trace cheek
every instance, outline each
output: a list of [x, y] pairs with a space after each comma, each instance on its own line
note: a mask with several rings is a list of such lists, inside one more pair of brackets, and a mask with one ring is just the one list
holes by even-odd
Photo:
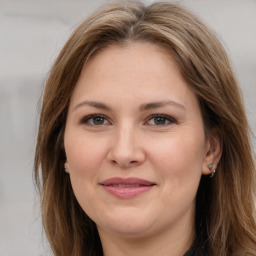
[[79, 136], [79, 135], [74, 136], [69, 133], [67, 133], [65, 137], [65, 149], [67, 158], [67, 162], [68, 162], [71, 170], [74, 175], [85, 176], [92, 175], [95, 169], [98, 169], [105, 157], [106, 153], [106, 148], [104, 145], [104, 141], [99, 142], [97, 139], [91, 139], [83, 135]]
[[64, 138], [65, 138], [64, 142], [67, 160], [69, 167], [69, 173], [72, 186], [75, 195], [79, 203], [86, 213], [90, 213], [90, 210], [89, 210], [94, 203], [95, 188], [97, 188], [98, 176], [97, 170], [101, 169], [102, 162], [105, 156], [104, 146], [102, 144], [98, 144], [96, 140], [91, 140], [83, 134], [76, 133], [71, 133], [67, 132]]
[[203, 161], [204, 151], [204, 136], [199, 136], [189, 135], [177, 136], [177, 134], [171, 138], [164, 140], [160, 141], [150, 148], [152, 148], [151, 155], [151, 159], [153, 159], [155, 168], [156, 168], [165, 181], [171, 181], [176, 186], [180, 186], [184, 183], [191, 184], [194, 179], [197, 184], [201, 176], [202, 172]]

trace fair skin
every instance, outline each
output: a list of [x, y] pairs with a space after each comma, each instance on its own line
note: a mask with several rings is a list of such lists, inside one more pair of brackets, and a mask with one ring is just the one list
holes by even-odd
[[220, 148], [217, 136], [205, 137], [200, 109], [195, 95], [182, 78], [174, 59], [161, 47], [148, 43], [131, 43], [125, 46], [112, 45], [102, 50], [90, 59], [83, 68], [71, 98], [64, 137], [64, 144], [67, 158], [68, 170], [75, 195], [82, 208], [97, 225], [105, 256], [142, 255], [164, 255], [181, 256], [188, 250], [195, 238], [194, 222], [195, 214], [195, 198], [201, 175], [211, 173], [208, 164], [214, 162], [214, 169], [220, 157]]

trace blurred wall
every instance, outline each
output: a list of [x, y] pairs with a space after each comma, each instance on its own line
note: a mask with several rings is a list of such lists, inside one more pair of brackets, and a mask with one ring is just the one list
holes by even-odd
[[[66, 40], [74, 28], [87, 15], [106, 0], [98, 0], [0, 0], [0, 148], [0, 256], [27, 256], [50, 255], [47, 245], [42, 239], [39, 201], [34, 188], [32, 178], [33, 158], [36, 136], [36, 128], [38, 120], [38, 102], [47, 73], [53, 61]], [[192, 9], [197, 14], [211, 27], [216, 31], [224, 45], [230, 55], [235, 71], [240, 82], [244, 97], [249, 120], [253, 131], [256, 132], [256, 47], [256, 0], [188, 0], [180, 2]]]

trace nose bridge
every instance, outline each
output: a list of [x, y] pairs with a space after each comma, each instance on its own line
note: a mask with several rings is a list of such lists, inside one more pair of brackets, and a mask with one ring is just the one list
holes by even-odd
[[119, 154], [127, 155], [127, 156], [132, 154], [134, 152], [136, 145], [135, 137], [136, 138], [135, 132], [136, 132], [134, 128], [129, 124], [126, 123], [121, 126], [116, 130], [116, 134], [114, 137], [114, 150]]
[[142, 147], [143, 146], [139, 144], [139, 132], [134, 125], [133, 125], [129, 123], [125, 123], [116, 128], [116, 129], [114, 133], [112, 146], [110, 152], [110, 158], [112, 162], [116, 163], [121, 166], [126, 167], [130, 167], [128, 166], [133, 165], [141, 163], [144, 159], [144, 155]]

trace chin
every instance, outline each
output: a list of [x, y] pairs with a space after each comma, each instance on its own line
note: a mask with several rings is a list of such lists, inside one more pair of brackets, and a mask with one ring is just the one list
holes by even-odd
[[110, 233], [115, 234], [119, 237], [130, 239], [139, 239], [144, 238], [151, 235], [151, 233], [149, 227], [140, 225], [121, 225], [120, 223], [120, 226], [116, 226], [106, 227], [106, 229], [98, 227], [99, 233], [101, 229], [102, 230], [107, 231]]
[[146, 236], [149, 236], [153, 231], [154, 223], [157, 223], [157, 219], [154, 219], [152, 215], [149, 218], [143, 214], [135, 211], [131, 214], [132, 213], [121, 213], [117, 215], [119, 216], [108, 216], [108, 217], [103, 223], [102, 219], [98, 225], [96, 220], [96, 224], [100, 233], [100, 230], [105, 230], [103, 231], [114, 233], [126, 238], [142, 238]]

